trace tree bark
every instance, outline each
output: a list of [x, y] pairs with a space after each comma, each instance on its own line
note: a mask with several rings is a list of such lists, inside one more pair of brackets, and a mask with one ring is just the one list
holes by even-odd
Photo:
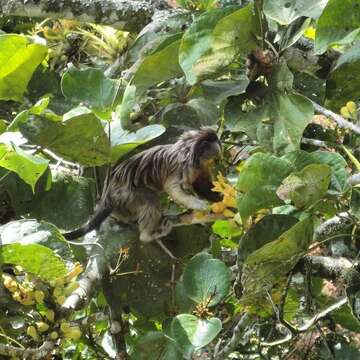
[[7, 16], [20, 16], [44, 18], [67, 19], [72, 19], [87, 22], [99, 23], [113, 26], [125, 30], [139, 32], [145, 25], [149, 23], [156, 12], [163, 11], [174, 10], [163, 0], [62, 0], [58, 1], [54, 0], [0, 0], [0, 15]]

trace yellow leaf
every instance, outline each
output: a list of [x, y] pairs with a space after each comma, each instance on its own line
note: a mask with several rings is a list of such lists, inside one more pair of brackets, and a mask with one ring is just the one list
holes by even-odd
[[351, 101], [350, 101], [346, 103], [346, 106], [348, 110], [352, 113], [356, 114], [356, 106], [355, 102]]
[[350, 113], [347, 107], [345, 106], [341, 108], [340, 111], [341, 115], [346, 118], [350, 118], [350, 116], [351, 118]]

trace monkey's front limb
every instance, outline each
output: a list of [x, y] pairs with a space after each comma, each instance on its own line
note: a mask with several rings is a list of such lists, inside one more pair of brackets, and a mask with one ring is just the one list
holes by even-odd
[[208, 203], [205, 201], [185, 192], [184, 191], [181, 187], [180, 182], [176, 181], [172, 181], [165, 184], [165, 191], [172, 197], [174, 201], [179, 203], [185, 207], [189, 209], [198, 210], [207, 210], [208, 208]]

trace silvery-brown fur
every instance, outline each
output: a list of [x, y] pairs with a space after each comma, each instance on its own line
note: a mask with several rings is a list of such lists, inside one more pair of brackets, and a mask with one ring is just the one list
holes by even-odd
[[[167, 235], [171, 230], [171, 222], [162, 215], [158, 193], [164, 191], [176, 202], [189, 209], [202, 210], [207, 209], [207, 202], [195, 196], [195, 192], [204, 197], [206, 192], [202, 187], [211, 187], [211, 178], [206, 161], [219, 157], [222, 148], [214, 130], [207, 128], [186, 132], [173, 144], [155, 146], [137, 154], [122, 162], [115, 167], [111, 175], [109, 185], [98, 206], [93, 217], [86, 226], [64, 235], [69, 240], [79, 237], [96, 228], [111, 214], [121, 221], [126, 222], [138, 222], [141, 241], [148, 242]], [[210, 195], [207, 199], [212, 200]]]

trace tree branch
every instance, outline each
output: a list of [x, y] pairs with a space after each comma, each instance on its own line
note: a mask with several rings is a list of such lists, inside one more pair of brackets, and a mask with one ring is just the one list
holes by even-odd
[[25, 348], [25, 349], [6, 344], [0, 344], [0, 354], [5, 356], [21, 358], [22, 359], [42, 359], [47, 358], [49, 353], [51, 352], [54, 347], [54, 343], [49, 341], [45, 341], [40, 347], [36, 348]]
[[107, 269], [107, 263], [105, 255], [103, 250], [99, 246], [95, 246], [92, 251], [85, 270], [83, 274], [80, 278], [78, 282], [79, 286], [75, 291], [68, 296], [63, 304], [60, 309], [60, 313], [64, 315], [68, 313], [72, 310], [76, 310], [80, 308], [85, 306], [90, 299], [92, 294], [95, 289], [100, 279], [101, 280], [105, 273]]
[[349, 271], [353, 269], [354, 265], [351, 261], [346, 258], [342, 257], [337, 258], [325, 256], [305, 255], [298, 265], [301, 269], [302, 272], [306, 267], [311, 269], [311, 274], [330, 280], [334, 280], [340, 278], [344, 278]]
[[319, 242], [328, 238], [335, 234], [348, 228], [352, 224], [352, 220], [347, 213], [343, 212], [327, 220], [315, 229], [314, 238], [314, 242]]
[[72, 19], [87, 22], [99, 23], [113, 26], [117, 28], [138, 32], [147, 24], [151, 21], [151, 19], [156, 12], [162, 10], [172, 10], [165, 1], [161, 0], [94, 0], [90, 1], [86, 0], [65, 0], [61, 1], [43, 0], [0, 0], [0, 13], [4, 16], [20, 16], [44, 18], [67, 19]]
[[248, 325], [252, 322], [252, 318], [251, 317], [248, 313], [244, 313], [236, 325], [233, 330], [233, 333], [231, 338], [228, 342], [218, 353], [214, 353], [213, 359], [220, 360], [226, 360], [229, 355], [237, 346], [240, 342], [244, 334], [244, 331]]
[[360, 127], [357, 125], [353, 123], [348, 121], [341, 116], [323, 107], [315, 102], [311, 100], [310, 100], [312, 103], [316, 112], [322, 114], [336, 122], [338, 126], [345, 129], [349, 129], [353, 131], [358, 134], [360, 134]]

